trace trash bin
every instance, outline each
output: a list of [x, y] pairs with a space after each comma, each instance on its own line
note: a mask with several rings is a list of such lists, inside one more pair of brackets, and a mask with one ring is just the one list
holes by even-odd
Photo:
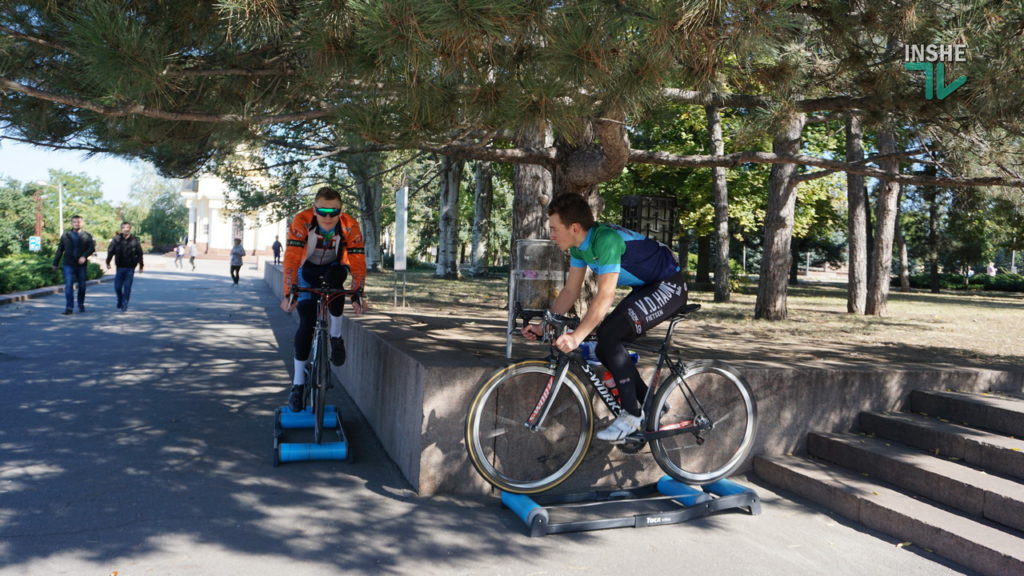
[[521, 319], [523, 327], [534, 318], [543, 315], [564, 285], [566, 264], [566, 254], [551, 240], [526, 239], [517, 241], [510, 271], [508, 333], [506, 349], [506, 356], [511, 357], [512, 333], [518, 328], [517, 323]]

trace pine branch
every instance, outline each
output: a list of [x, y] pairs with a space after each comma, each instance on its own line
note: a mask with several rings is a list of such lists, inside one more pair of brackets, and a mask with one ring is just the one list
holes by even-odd
[[203, 123], [236, 123], [250, 125], [263, 125], [313, 120], [327, 117], [335, 112], [331, 109], [312, 110], [307, 112], [286, 114], [267, 115], [213, 114], [190, 112], [172, 112], [160, 109], [154, 109], [138, 103], [115, 107], [102, 105], [82, 98], [61, 95], [29, 87], [4, 77], [0, 77], [0, 89], [23, 94], [37, 99], [67, 106], [91, 111], [109, 117], [118, 117], [139, 116], [151, 119]]
[[[833, 172], [840, 171], [893, 181], [903, 184], [945, 186], [1003, 186], [1024, 188], [1024, 179], [996, 177], [930, 177], [918, 174], [901, 174], [893, 178], [883, 170], [858, 163], [849, 163], [803, 155], [780, 155], [768, 152], [754, 151], [745, 151], [720, 156], [708, 155], [678, 155], [662, 152], [655, 152], [640, 150], [631, 150], [629, 162], [679, 167], [718, 167], [735, 168], [743, 164], [753, 163], [772, 164], [798, 164], [820, 168]], [[874, 157], [868, 160], [874, 161], [880, 158], [891, 158], [892, 154], [881, 157]]]

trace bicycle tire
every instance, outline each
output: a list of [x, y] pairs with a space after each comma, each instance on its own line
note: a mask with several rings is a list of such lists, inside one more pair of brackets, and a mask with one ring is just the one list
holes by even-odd
[[323, 438], [324, 426], [324, 416], [326, 400], [326, 394], [331, 374], [328, 358], [327, 338], [325, 333], [319, 333], [315, 343], [315, 348], [312, 359], [312, 372], [315, 376], [311, 388], [312, 411], [314, 416], [314, 443], [320, 444]]
[[726, 477], [735, 471], [745, 460], [753, 446], [757, 424], [757, 411], [756, 402], [748, 384], [736, 370], [724, 363], [706, 360], [689, 363], [683, 377], [672, 374], [656, 393], [653, 413], [659, 415], [656, 428], [648, 425], [648, 430], [657, 431], [685, 425], [697, 419], [702, 410], [713, 423], [713, 428], [696, 433], [684, 432], [651, 440], [650, 447], [653, 456], [663, 471], [679, 481], [698, 485], [711, 483]]
[[591, 443], [594, 424], [593, 408], [585, 385], [570, 369], [557, 395], [548, 401], [553, 403], [541, 430], [533, 431], [525, 423], [535, 408], [549, 379], [556, 375], [546, 360], [527, 360], [511, 364], [494, 373], [482, 386], [471, 403], [466, 420], [465, 441], [472, 464], [485, 480], [500, 490], [520, 494], [538, 493], [555, 487], [573, 474], [583, 461]]

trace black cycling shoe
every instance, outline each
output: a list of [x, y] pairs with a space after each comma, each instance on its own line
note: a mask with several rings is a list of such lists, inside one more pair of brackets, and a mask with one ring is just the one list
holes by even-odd
[[344, 340], [341, 336], [337, 338], [331, 338], [331, 363], [336, 366], [342, 366], [346, 360], [346, 350]]
[[304, 408], [304, 386], [297, 386], [293, 385], [289, 394], [288, 405], [290, 412], [301, 412]]

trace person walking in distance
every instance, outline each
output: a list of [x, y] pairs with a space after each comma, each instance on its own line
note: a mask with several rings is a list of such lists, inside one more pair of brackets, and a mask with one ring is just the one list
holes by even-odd
[[245, 251], [241, 244], [242, 240], [241, 238], [234, 238], [234, 245], [230, 253], [230, 273], [234, 285], [238, 285], [240, 278], [240, 270], [243, 264], [243, 258], [245, 255]]
[[[597, 338], [596, 357], [611, 373], [616, 381], [623, 410], [611, 425], [597, 433], [597, 439], [621, 444], [628, 435], [638, 430], [642, 420], [641, 405], [647, 387], [629, 356], [626, 344], [635, 340], [686, 304], [688, 292], [682, 271], [669, 247], [636, 232], [612, 225], [595, 222], [590, 206], [580, 194], [566, 193], [554, 198], [548, 206], [550, 237], [560, 249], [569, 251], [570, 269], [564, 287], [550, 306], [551, 313], [566, 314], [579, 297], [587, 269], [591, 269], [597, 276], [597, 292], [575, 331], [559, 337], [554, 344], [562, 352], [574, 351], [588, 335], [596, 330]], [[523, 328], [524, 336], [536, 340], [542, 334], [539, 326], [529, 325]], [[617, 286], [628, 286], [632, 290], [612, 309]]]
[[127, 311], [134, 279], [135, 270], [138, 266], [138, 272], [142, 274], [144, 265], [142, 245], [138, 238], [132, 234], [132, 224], [124, 221], [121, 225], [121, 232], [115, 236], [110, 242], [107, 250], [106, 267], [109, 271], [111, 267], [111, 260], [114, 260], [116, 267], [114, 288], [117, 299], [117, 309], [123, 312]]
[[280, 241], [279, 242], [279, 237], [275, 236], [275, 240], [272, 245], [272, 249], [274, 258], [274, 264], [276, 265], [281, 263], [281, 257], [282, 245]]
[[66, 302], [65, 315], [73, 314], [74, 294], [74, 287], [77, 283], [78, 294], [77, 299], [78, 308], [80, 313], [85, 313], [85, 303], [88, 258], [95, 252], [95, 242], [92, 236], [86, 231], [82, 230], [83, 220], [79, 214], [71, 217], [71, 229], [65, 232], [60, 238], [52, 266], [55, 270], [61, 262], [64, 279], [64, 291]]
[[[294, 374], [288, 402], [289, 409], [295, 413], [303, 409], [303, 387], [305, 383], [305, 367], [311, 352], [316, 319], [316, 301], [311, 293], [300, 292], [296, 301], [289, 298], [293, 285], [306, 287], [319, 286], [324, 279], [332, 288], [341, 288], [350, 272], [352, 279], [351, 289], [360, 291], [351, 298], [353, 311], [357, 314], [363, 313], [367, 307], [362, 296], [366, 275], [364, 241], [357, 221], [349, 214], [343, 213], [340, 194], [332, 188], [324, 187], [318, 190], [311, 207], [297, 214], [289, 226], [283, 268], [283, 297], [281, 307], [286, 313], [298, 307], [299, 325], [294, 338]], [[337, 366], [344, 364], [346, 357], [341, 321], [344, 310], [344, 300], [338, 299], [331, 303], [329, 329], [331, 348], [331, 363]]]
[[183, 269], [183, 258], [185, 250], [183, 245], [179, 243], [175, 248], [175, 267], [180, 270]]
[[192, 271], [195, 271], [195, 262], [197, 255], [197, 249], [194, 241], [189, 244], [190, 263]]

